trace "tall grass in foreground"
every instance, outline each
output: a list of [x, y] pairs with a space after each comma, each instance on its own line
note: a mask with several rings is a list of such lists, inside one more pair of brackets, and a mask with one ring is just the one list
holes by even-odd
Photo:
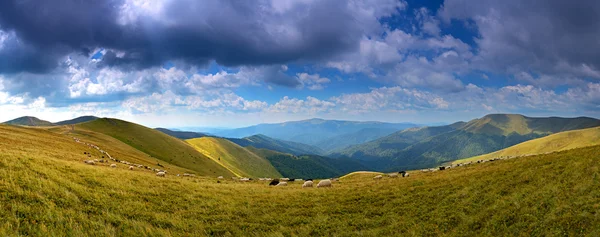
[[85, 165], [78, 160], [79, 148], [67, 137], [46, 131], [12, 130], [0, 129], [0, 229], [0, 236], [236, 236], [433, 236], [438, 235], [461, 236], [600, 236], [600, 146], [584, 148], [545, 155], [493, 162], [431, 173], [412, 172], [409, 178], [373, 180], [373, 174], [356, 174], [345, 177], [331, 189], [302, 189], [299, 182], [286, 187], [270, 187], [264, 182], [241, 183], [225, 180], [220, 183], [214, 178], [187, 178], [170, 176], [160, 178], [149, 172]]

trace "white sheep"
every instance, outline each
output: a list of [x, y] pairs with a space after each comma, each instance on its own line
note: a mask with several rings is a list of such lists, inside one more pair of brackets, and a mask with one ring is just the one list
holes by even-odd
[[332, 184], [331, 180], [327, 179], [323, 180], [322, 180], [317, 184], [317, 188], [324, 187], [332, 187]]
[[374, 179], [379, 180], [377, 179], [382, 179], [382, 175], [378, 175], [373, 178]]
[[398, 177], [398, 173], [391, 173], [387, 175], [391, 178], [395, 178]]
[[95, 165], [95, 162], [92, 160], [85, 160], [84, 163], [92, 165]]
[[409, 173], [405, 173], [404, 176], [405, 177], [409, 177]]
[[244, 182], [248, 182], [251, 180], [248, 178], [242, 178], [238, 180]]
[[129, 166], [129, 170], [133, 170], [134, 168], [134, 166]]
[[111, 164], [110, 166], [111, 168], [115, 168], [118, 166], [115, 164]]
[[165, 175], [165, 172], [157, 172], [156, 175], [160, 177], [165, 177], [166, 173]]
[[280, 181], [288, 181], [291, 179], [287, 178], [280, 178]]
[[287, 182], [281, 182], [276, 185], [277, 186], [287, 186], [288, 185]]
[[220, 179], [224, 179], [224, 177], [223, 176], [219, 176], [216, 178]]
[[313, 181], [309, 181], [311, 180], [304, 182], [304, 185], [303, 183], [302, 188], [306, 188], [313, 187]]

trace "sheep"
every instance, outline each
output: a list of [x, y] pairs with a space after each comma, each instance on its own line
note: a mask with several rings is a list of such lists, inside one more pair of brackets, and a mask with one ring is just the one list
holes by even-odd
[[391, 173], [387, 175], [391, 178], [395, 178], [398, 177], [398, 174], [396, 173]]
[[157, 171], [156, 176], [163, 177], [165, 177], [166, 173], [165, 175], [165, 172], [158, 172]]
[[382, 175], [378, 175], [376, 176], [372, 179], [379, 180], [377, 179], [382, 179]]
[[281, 182], [276, 185], [277, 186], [287, 186], [287, 182]]
[[322, 180], [317, 184], [317, 188], [326, 187], [332, 187], [332, 183], [331, 180], [327, 179], [323, 180]]
[[250, 181], [250, 179], [248, 178], [242, 178], [240, 179], [239, 180], [239, 181], [246, 182]]
[[269, 186], [275, 186], [280, 183], [279, 179], [276, 179], [272, 180], [269, 184]]
[[95, 165], [95, 161], [91, 160], [85, 160], [84, 163], [91, 165]]
[[302, 186], [302, 188], [308, 188], [313, 187], [313, 181], [306, 181]]
[[115, 168], [118, 166], [115, 164], [111, 164], [110, 166], [111, 168]]
[[301, 179], [295, 179], [295, 181], [296, 181], [300, 182], [305, 180]]
[[134, 166], [129, 166], [129, 170], [133, 170], [134, 168]]
[[291, 179], [287, 178], [282, 178], [279, 180], [284, 181], [288, 181]]
[[409, 173], [405, 173], [403, 177], [409, 177]]
[[219, 176], [216, 178], [220, 179], [224, 179], [224, 177], [223, 176]]

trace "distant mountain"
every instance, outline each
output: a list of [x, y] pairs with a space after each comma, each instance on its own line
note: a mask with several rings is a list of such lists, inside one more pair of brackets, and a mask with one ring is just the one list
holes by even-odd
[[319, 147], [327, 152], [341, 150], [350, 146], [364, 143], [375, 140], [382, 137], [392, 134], [398, 130], [394, 128], [366, 128], [355, 132], [340, 135], [322, 140], [318, 142], [315, 146]]
[[533, 155], [567, 150], [590, 146], [600, 145], [600, 127], [595, 127], [591, 128], [562, 132], [531, 140], [494, 152], [474, 157], [454, 161], [453, 163], [459, 163], [484, 159], [488, 159], [505, 156], [510, 156]]
[[322, 154], [325, 152], [319, 148], [312, 146], [300, 143], [287, 141], [276, 139], [263, 135], [259, 134], [239, 139], [237, 138], [226, 138], [229, 140], [243, 147], [247, 147], [251, 146], [257, 148], [262, 148], [280, 152], [292, 154], [297, 155], [308, 155], [312, 154], [317, 155]]
[[62, 121], [55, 123], [57, 125], [69, 125], [81, 123], [92, 121], [100, 118], [93, 116], [82, 116], [74, 119]]
[[155, 128], [155, 130], [157, 130], [171, 136], [181, 139], [185, 140], [195, 138], [207, 137], [208, 135], [201, 133], [196, 132], [180, 131], [176, 131], [164, 128]]
[[249, 150], [223, 138], [209, 137], [204, 137], [185, 140], [201, 153], [207, 156], [228, 169], [238, 176], [243, 177], [266, 177], [277, 178], [282, 176], [271, 163], [265, 158], [254, 153]]
[[4, 122], [4, 124], [12, 125], [31, 126], [53, 126], [54, 124], [50, 122], [33, 117], [29, 116], [23, 116], [25, 117], [21, 117], [8, 121]]
[[534, 118], [513, 114], [491, 114], [479, 119], [472, 120], [467, 123], [456, 123], [451, 125], [435, 127], [427, 127], [416, 129], [407, 129], [370, 142], [350, 147], [342, 151], [330, 154], [333, 157], [346, 157], [359, 160], [364, 164], [373, 169], [380, 170], [410, 169], [431, 166], [441, 163], [488, 153], [506, 148], [522, 142], [541, 137], [558, 132], [600, 126], [600, 120], [585, 117], [575, 118], [559, 118], [555, 117], [543, 118]]
[[241, 138], [258, 134], [262, 134], [273, 138], [302, 143], [310, 145], [319, 145], [324, 141], [341, 135], [354, 133], [364, 129], [388, 129], [397, 131], [403, 129], [411, 127], [416, 127], [417, 125], [409, 123], [394, 123], [372, 122], [340, 121], [336, 120], [311, 119], [309, 120], [296, 121], [273, 124], [263, 124], [242, 128], [218, 131], [214, 131], [213, 134], [224, 137]]
[[335, 159], [314, 155], [309, 155], [295, 156], [265, 149], [259, 149], [252, 147], [248, 147], [247, 149], [267, 159], [284, 177], [308, 179], [338, 177], [351, 172], [368, 169], [365, 166], [361, 165], [358, 161], [350, 159]]

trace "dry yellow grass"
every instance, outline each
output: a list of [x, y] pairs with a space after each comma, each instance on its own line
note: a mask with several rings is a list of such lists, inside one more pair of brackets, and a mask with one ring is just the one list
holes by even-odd
[[156, 177], [153, 173], [82, 164], [82, 148], [67, 136], [45, 130], [0, 126], [0, 236], [262, 236], [529, 236], [600, 236], [600, 146], [591, 147], [532, 157], [492, 162], [431, 173], [413, 172], [409, 178], [390, 178], [374, 181], [371, 174], [359, 174], [348, 176], [326, 189], [302, 189], [300, 181], [285, 187], [270, 187], [264, 182], [243, 183], [212, 178]]

